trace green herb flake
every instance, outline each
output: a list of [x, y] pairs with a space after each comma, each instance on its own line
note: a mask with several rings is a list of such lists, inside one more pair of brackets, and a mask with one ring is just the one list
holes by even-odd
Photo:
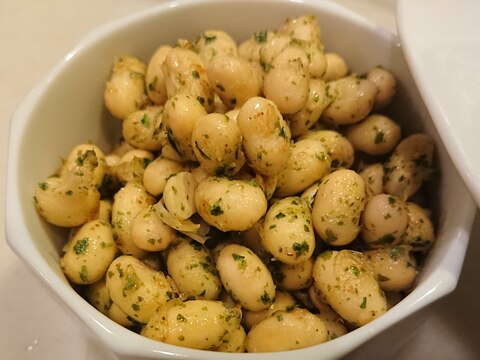
[[257, 43], [263, 43], [267, 41], [267, 37], [268, 35], [267, 31], [262, 31], [258, 32], [255, 32], [254, 34], [254, 38]]
[[414, 160], [415, 165], [418, 166], [428, 168], [430, 167], [430, 162], [428, 158], [427, 154], [424, 153]]
[[217, 83], [216, 88], [223, 92], [225, 91], [225, 89], [223, 85], [222, 84], [218, 84]]
[[132, 308], [134, 311], [138, 311], [140, 310], [140, 306], [138, 304], [134, 303], [132, 303]]
[[349, 268], [352, 273], [357, 277], [361, 276], [360, 275], [360, 271], [358, 267], [353, 265], [351, 266], [349, 267], [351, 268]]
[[406, 249], [400, 246], [395, 246], [390, 252], [390, 257], [394, 260], [398, 260], [398, 257], [404, 254], [405, 250]]
[[261, 299], [262, 303], [266, 305], [267, 304], [271, 303], [271, 298], [267, 292], [265, 290], [264, 292], [261, 296]]
[[247, 263], [245, 259], [245, 256], [240, 255], [235, 253], [232, 253], [232, 257], [238, 264], [238, 268], [243, 270], [246, 269], [247, 265]]
[[334, 168], [336, 168], [340, 166], [340, 161], [337, 159], [333, 159], [331, 163], [331, 167]]
[[135, 272], [129, 272], [126, 277], [126, 282], [123, 289], [125, 291], [131, 290], [136, 288], [138, 278]]
[[204, 32], [203, 37], [206, 45], [207, 44], [208, 44], [216, 40], [217, 37], [214, 35], [208, 35], [205, 33]]
[[200, 104], [205, 105], [205, 99], [203, 97], [199, 96], [198, 95], [196, 99], [198, 99], [196, 100], [200, 102]]
[[233, 170], [235, 169], [235, 165], [231, 163], [228, 163], [218, 167], [215, 170], [215, 175], [220, 177], [229, 176], [233, 174]]
[[308, 252], [309, 250], [309, 246], [307, 242], [305, 240], [303, 243], [299, 243], [295, 242], [292, 244], [292, 248], [294, 251], [297, 257], [302, 255]]
[[361, 309], [365, 309], [366, 307], [367, 302], [367, 298], [365, 297], [363, 297], [362, 302], [360, 305], [360, 306]]
[[381, 144], [383, 141], [383, 131], [379, 131], [379, 129], [375, 135], [375, 138], [374, 143], [377, 144]]
[[96, 156], [95, 151], [93, 150], [86, 150], [86, 151], [82, 153], [78, 156], [77, 157], [75, 161], [78, 166], [82, 166], [84, 165], [84, 161], [91, 155]]
[[375, 244], [391, 244], [396, 240], [393, 234], [386, 234], [378, 239], [378, 240], [373, 243]]
[[197, 251], [202, 251], [202, 249], [203, 249], [201, 244], [194, 240], [191, 240], [189, 243], [192, 248]]
[[146, 158], [142, 158], [143, 163], [143, 167], [145, 168], [149, 165], [151, 161], [150, 159], [145, 157]]
[[178, 315], [177, 313], [177, 318], [176, 316], [177, 321], [184, 322], [186, 321], [186, 319], [183, 315], [179, 313]]
[[148, 128], [149, 126], [150, 128], [151, 121], [149, 116], [147, 115], [149, 114], [143, 114], [143, 115], [140, 121], [141, 121], [141, 122], [143, 126]]
[[89, 238], [87, 237], [79, 240], [78, 239], [74, 246], [73, 249], [76, 255], [85, 254], [89, 244]]
[[334, 231], [329, 228], [325, 231], [326, 238], [326, 242], [331, 243], [335, 242], [338, 238]]
[[319, 255], [323, 260], [328, 261], [331, 257], [333, 253], [332, 251], [328, 250], [329, 251], [325, 251]]
[[389, 205], [393, 205], [396, 204], [397, 201], [394, 197], [390, 196], [388, 198]]
[[83, 282], [87, 282], [88, 280], [88, 270], [86, 266], [87, 265], [83, 265], [79, 274], [80, 278]]
[[272, 64], [268, 63], [263, 63], [262, 61], [261, 65], [264, 71], [267, 73], [273, 68], [275, 67]]
[[47, 190], [48, 188], [48, 184], [45, 182], [40, 182], [39, 184], [38, 182], [38, 187], [42, 190]]
[[278, 321], [282, 321], [283, 319], [283, 318], [282, 314], [278, 314], [276, 317]]
[[284, 213], [280, 212], [274, 217], [277, 219], [281, 219], [286, 217], [286, 215]]
[[191, 72], [193, 78], [198, 79], [199, 79], [200, 76], [198, 72], [199, 71], [193, 70], [192, 73]]
[[224, 212], [220, 205], [219, 206], [219, 202], [218, 202], [214, 204], [213, 204], [210, 210], [210, 214], [214, 216], [218, 216], [223, 214]]

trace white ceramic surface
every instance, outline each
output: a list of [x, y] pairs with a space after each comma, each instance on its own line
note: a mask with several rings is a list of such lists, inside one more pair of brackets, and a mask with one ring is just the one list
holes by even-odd
[[399, 0], [397, 4], [397, 27], [407, 61], [416, 80], [420, 92], [450, 155], [467, 185], [480, 206], [480, 146], [477, 138], [480, 134], [480, 123], [479, 119], [480, 109], [480, 3], [476, 0], [426, 0], [422, 1], [408, 0]]
[[[15, 183], [16, 179], [8, 178], [8, 194], [9, 192], [7, 219], [7, 228], [10, 243], [22, 258], [32, 260], [31, 264], [37, 274], [47, 279], [49, 285], [71, 300], [79, 307], [74, 310], [81, 317], [86, 316], [90, 327], [96, 326], [91, 317], [97, 316], [96, 311], [92, 313], [90, 307], [85, 307], [71, 291], [64, 280], [57, 282], [58, 269], [51, 272], [46, 269], [49, 265], [56, 266], [57, 250], [51, 243], [41, 243], [41, 239], [35, 244], [25, 245], [18, 240], [31, 237], [31, 231], [42, 233], [42, 228], [35, 224], [30, 224], [33, 228], [22, 229], [17, 218], [30, 206], [28, 190], [35, 186], [37, 179], [29, 177], [33, 174], [38, 177], [39, 172], [43, 174], [50, 172], [45, 166], [52, 168], [57, 165], [50, 162], [60, 153], [64, 153], [75, 138], [66, 139], [62, 144], [51, 145], [47, 152], [38, 152], [41, 156], [35, 158], [40, 164], [32, 169], [15, 162], [22, 155], [15, 151], [24, 139], [21, 131], [27, 130], [24, 115], [28, 114], [26, 107], [39, 101], [38, 89], [30, 96], [28, 101], [22, 105], [22, 109], [16, 114], [12, 128], [12, 134], [17, 133], [12, 139], [9, 166], [9, 175], [13, 173], [22, 175], [20, 184]], [[424, 293], [418, 292], [408, 301], [403, 301], [404, 306], [397, 311], [391, 311], [388, 318], [374, 326], [368, 328], [369, 336], [385, 328], [390, 320], [402, 318], [405, 310], [415, 310], [425, 305], [430, 301], [452, 290], [456, 282], [466, 246], [469, 224], [474, 212], [472, 203], [464, 189], [460, 186], [456, 197], [452, 198], [452, 194], [442, 198], [441, 202], [449, 202], [460, 213], [456, 216], [450, 212], [444, 212], [444, 219], [450, 219], [454, 222], [462, 220], [462, 225], [451, 228], [452, 233], [441, 233], [446, 237], [452, 235], [451, 242], [444, 240], [439, 248], [443, 251], [449, 251], [459, 259], [444, 268], [441, 274], [424, 274], [422, 281], [432, 280], [435, 286], [426, 290], [434, 295], [427, 299], [423, 298]], [[451, 165], [444, 152], [441, 152], [442, 163], [449, 172], [445, 182], [458, 182], [455, 172], [451, 172]], [[122, 340], [125, 333], [115, 327], [111, 328], [112, 324], [104, 319], [99, 322]], [[29, 140], [33, 141], [33, 150], [40, 148], [45, 151], [44, 144], [38, 144], [38, 136], [30, 136]], [[441, 262], [441, 255], [438, 250], [429, 263], [431, 269], [435, 263]], [[350, 336], [352, 344], [363, 342], [365, 338], [359, 336]], [[38, 247], [43, 253], [30, 259], [31, 251], [36, 252]], [[62, 66], [68, 66], [72, 60], [69, 55], [65, 64], [56, 69], [57, 73]], [[99, 358], [108, 358], [101, 350], [95, 355]], [[30, 132], [41, 130], [38, 123]], [[22, 196], [18, 205], [11, 202], [17, 200], [17, 196]], [[37, 344], [34, 339], [30, 345], [33, 349]], [[375, 29], [374, 24], [367, 24], [371, 29]], [[389, 38], [388, 34], [382, 32], [382, 36]], [[441, 225], [444, 229], [452, 223]], [[66, 130], [62, 134], [68, 136]], [[80, 56], [77, 52], [73, 57]], [[65, 109], [59, 108], [60, 113]], [[45, 238], [43, 234], [39, 238]], [[48, 83], [44, 82], [43, 87]]]

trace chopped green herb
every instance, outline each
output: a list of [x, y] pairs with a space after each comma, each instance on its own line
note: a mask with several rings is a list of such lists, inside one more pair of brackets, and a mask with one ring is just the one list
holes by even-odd
[[80, 278], [83, 282], [87, 282], [88, 280], [88, 270], [86, 266], [87, 265], [83, 265], [79, 274]]
[[429, 168], [430, 166], [430, 162], [429, 162], [427, 154], [423, 154], [414, 160], [415, 164], [415, 165], [424, 167]]
[[360, 271], [358, 267], [353, 265], [351, 266], [349, 267], [351, 268], [349, 268], [352, 273], [357, 277], [359, 277], [360, 273]]
[[185, 322], [186, 320], [186, 319], [183, 315], [179, 313], [178, 315], [177, 313], [177, 318], [176, 316], [177, 321]]
[[126, 291], [131, 290], [136, 288], [138, 278], [135, 272], [129, 272], [126, 277], [126, 282], [124, 286], [123, 291]]
[[325, 251], [319, 255], [322, 259], [327, 261], [328, 260], [330, 259], [333, 253], [332, 251], [328, 250], [329, 251]]
[[335, 242], [338, 238], [334, 231], [329, 228], [327, 228], [325, 234], [327, 238], [324, 240], [329, 243]]
[[149, 114], [143, 114], [142, 119], [141, 117], [141, 122], [143, 126], [148, 127], [146, 128], [150, 127], [151, 121], [149, 116], [147, 115]]
[[261, 31], [259, 32], [255, 32], [254, 34], [254, 38], [257, 43], [262, 43], [266, 42], [268, 34], [267, 31]]
[[293, 242], [292, 248], [295, 252], [297, 257], [302, 255], [303, 254], [308, 252], [309, 250], [309, 246], [307, 242], [305, 241], [302, 243]]
[[214, 216], [218, 216], [224, 213], [224, 212], [220, 205], [219, 206], [219, 202], [218, 202], [214, 204], [213, 204], [210, 210], [210, 214]]
[[286, 217], [286, 215], [284, 213], [280, 212], [274, 217], [277, 219], [281, 219]]
[[271, 303], [271, 299], [269, 295], [265, 290], [261, 297], [261, 300], [263, 304], [267, 304]]
[[194, 240], [191, 240], [189, 243], [191, 247], [195, 249], [194, 250], [198, 251], [202, 251], [202, 249], [203, 249], [201, 244]]
[[233, 171], [235, 168], [234, 164], [230, 163], [227, 163], [226, 165], [220, 166], [215, 169], [215, 175], [220, 176], [228, 176], [232, 175]]
[[383, 131], [379, 131], [379, 129], [375, 135], [375, 141], [374, 139], [375, 144], [379, 144], [383, 142]]
[[207, 44], [212, 42], [216, 40], [216, 36], [214, 35], [212, 35], [210, 36], [205, 33], [203, 35], [205, 42], [205, 44]]
[[200, 76], [198, 72], [199, 71], [193, 70], [192, 73], [191, 73], [194, 78], [199, 79]]
[[38, 182], [38, 187], [42, 190], [47, 190], [48, 188], [48, 184], [45, 182], [40, 182], [39, 184]]
[[149, 165], [151, 161], [150, 159], [145, 157], [146, 158], [142, 158], [143, 162], [143, 167], [145, 168]]
[[394, 260], [398, 260], [398, 257], [404, 254], [405, 250], [405, 248], [400, 246], [395, 246], [390, 252], [390, 257]]
[[245, 256], [240, 255], [235, 253], [232, 253], [232, 257], [238, 264], [238, 268], [242, 269], [242, 270], [246, 269], [247, 265], [247, 263], [245, 259]]
[[394, 205], [397, 201], [394, 197], [390, 196], [388, 198], [389, 205]]
[[78, 166], [83, 166], [84, 162], [88, 157], [92, 155], [94, 156], [96, 155], [94, 150], [86, 150], [86, 151], [82, 153], [78, 156], [77, 157], [75, 161]]
[[75, 254], [79, 255], [81, 254], [85, 254], [89, 244], [89, 238], [88, 237], [81, 239], [77, 240], [77, 241], [74, 246], [73, 249], [75, 253]]
[[331, 167], [333, 168], [337, 168], [340, 164], [340, 161], [337, 159], [333, 159], [331, 163]]
[[138, 311], [140, 310], [140, 306], [138, 304], [134, 303], [132, 303], [132, 308], [134, 311]]
[[261, 65], [264, 71], [267, 73], [273, 68], [273, 65], [269, 63], [266, 63], [262, 62]]
[[366, 307], [367, 302], [367, 298], [365, 297], [363, 297], [362, 302], [360, 305], [360, 306], [361, 309], [365, 309]]
[[373, 243], [375, 244], [391, 244], [396, 240], [393, 234], [386, 234], [378, 239], [378, 240]]

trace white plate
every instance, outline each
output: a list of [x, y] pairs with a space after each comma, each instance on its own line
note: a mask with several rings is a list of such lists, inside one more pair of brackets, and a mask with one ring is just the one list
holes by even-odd
[[476, 0], [397, 0], [397, 29], [407, 61], [426, 105], [444, 142], [445, 146], [463, 179], [473, 195], [478, 205], [480, 205], [480, 137], [480, 101], [480, 2]]

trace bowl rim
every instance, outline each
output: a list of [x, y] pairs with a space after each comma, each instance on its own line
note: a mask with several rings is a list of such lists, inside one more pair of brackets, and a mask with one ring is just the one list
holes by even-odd
[[[5, 217], [5, 230], [7, 242], [12, 249], [27, 265], [84, 323], [91, 330], [111, 349], [118, 354], [142, 356], [146, 357], [161, 356], [165, 358], [177, 358], [183, 356], [193, 359], [204, 358], [215, 360], [224, 358], [225, 354], [209, 351], [190, 349], [157, 342], [136, 334], [112, 321], [89, 304], [53, 271], [32, 242], [22, 240], [30, 237], [29, 233], [20, 221], [23, 212], [19, 196], [21, 190], [16, 178], [19, 171], [18, 156], [22, 143], [22, 138], [34, 109], [41, 99], [42, 94], [52, 81], [69, 63], [79, 52], [84, 51], [116, 31], [148, 17], [153, 17], [169, 9], [221, 3], [222, 0], [201, 1], [195, 0], [177, 0], [159, 4], [100, 26], [90, 32], [36, 85], [19, 106], [11, 119], [9, 133], [6, 186]], [[460, 202], [471, 216], [464, 216], [452, 241], [451, 248], [458, 247], [457, 262], [445, 266], [448, 271], [436, 274], [431, 285], [420, 284], [417, 288], [397, 305], [376, 320], [363, 326], [361, 331], [353, 331], [337, 339], [312, 347], [292, 351], [275, 353], [279, 359], [286, 359], [294, 354], [306, 359], [317, 359], [323, 355], [311, 351], [321, 345], [323, 354], [331, 352], [337, 356], [345, 355], [405, 317], [405, 312], [412, 313], [417, 311], [449, 293], [455, 288], [462, 263], [474, 217], [476, 206], [470, 194], [465, 189], [462, 194], [459, 190]], [[353, 22], [380, 32], [387, 42], [397, 42], [397, 38], [394, 34], [341, 5], [330, 1], [300, 0], [268, 0], [271, 4], [282, 3], [297, 3], [306, 4], [321, 11], [332, 12]], [[253, 354], [229, 354], [229, 357], [246, 357], [253, 359], [268, 359], [268, 354]], [[245, 4], [258, 2], [254, 0], [241, 0]], [[125, 337], [135, 339], [135, 342], [125, 341]], [[344, 342], [340, 350], [337, 345], [339, 341]]]

